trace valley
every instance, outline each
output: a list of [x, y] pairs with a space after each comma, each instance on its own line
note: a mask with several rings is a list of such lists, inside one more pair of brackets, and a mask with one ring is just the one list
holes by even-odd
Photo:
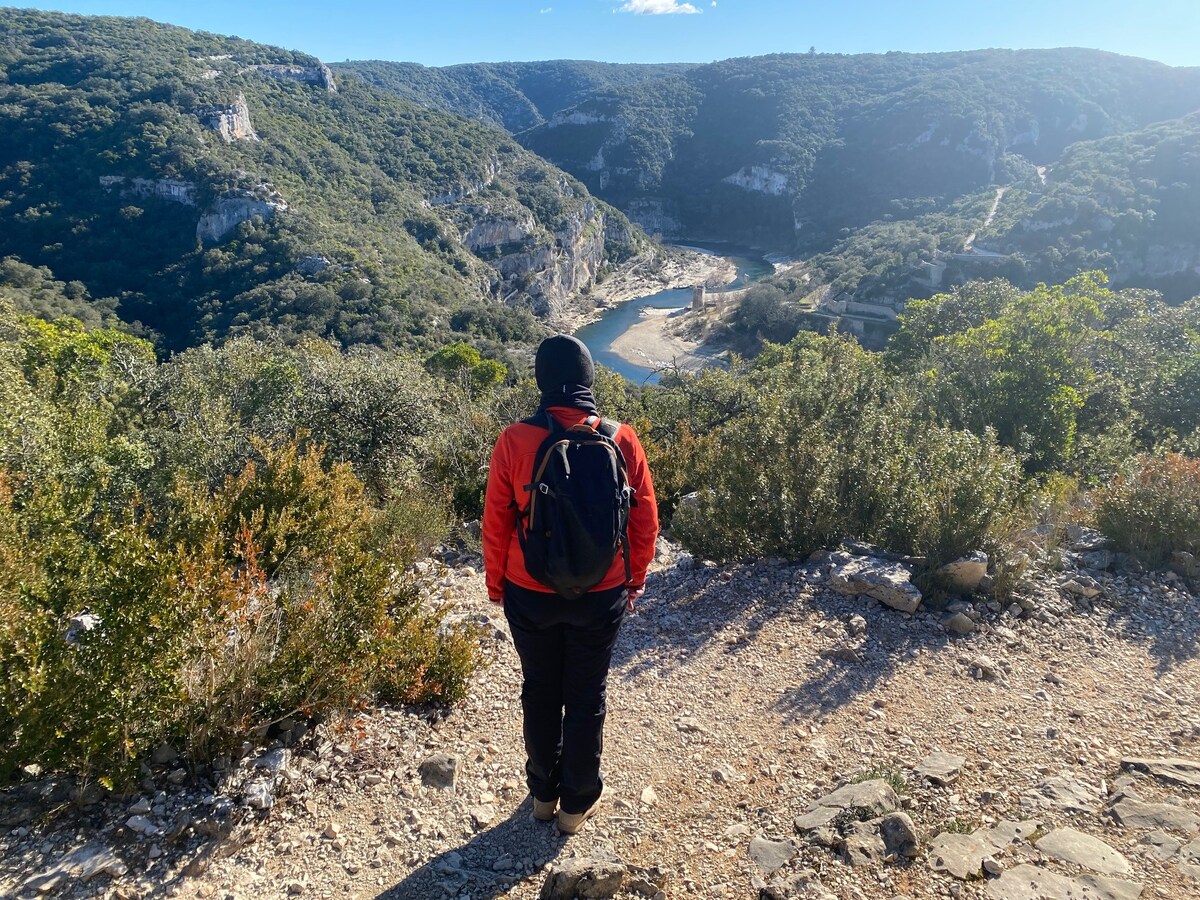
[[[263, 2], [238, 12], [287, 22], [322, 46], [347, 34], [367, 48], [453, 45], [550, 52], [605, 38], [613, 58], [649, 59], [633, 36], [718, 34], [695, 63], [548, 61], [428, 65], [314, 53], [137, 18], [0, 8], [0, 895], [6, 898], [512, 900], [1193, 900], [1200, 878], [1200, 69], [1085, 48], [734, 55], [731, 23], [756, 4], [649, 0], [525, 6], [504, 2], [324, 7]], [[533, 816], [523, 771], [522, 676], [511, 625], [481, 556], [543, 535], [494, 540], [496, 518], [521, 528], [523, 490], [607, 531], [559, 547], [630, 553], [622, 516], [645, 499], [651, 472], [660, 530], [633, 543], [654, 560], [617, 636], [608, 686], [601, 811], [572, 836]], [[577, 337], [560, 392], [637, 432], [619, 437], [637, 481], [620, 482], [622, 453], [604, 453], [603, 480], [565, 466], [552, 491], [535, 456], [505, 459], [503, 430], [554, 399], [536, 350], [555, 331]], [[796, 29], [847, 17], [836, 6], [783, 4], [772, 13]], [[221, 5], [200, 4], [187, 21], [242, 27]], [[949, 43], [985, 47], [1016, 17], [981, 8], [988, 40]], [[512, 502], [485, 502], [500, 465], [512, 466]], [[969, 18], [917, 16], [922, 38]], [[547, 440], [568, 455], [598, 436]]]

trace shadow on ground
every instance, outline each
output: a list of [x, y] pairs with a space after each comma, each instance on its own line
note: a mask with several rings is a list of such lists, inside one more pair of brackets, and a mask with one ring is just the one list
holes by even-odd
[[1109, 632], [1120, 633], [1128, 642], [1144, 644], [1147, 653], [1154, 661], [1157, 674], [1162, 677], [1184, 664], [1200, 657], [1200, 597], [1193, 593], [1180, 581], [1156, 573], [1153, 577], [1156, 584], [1150, 594], [1135, 600], [1128, 597], [1111, 598], [1102, 608]]
[[[743, 655], [773, 664], [771, 645], [756, 643], [758, 633], [773, 622], [787, 621], [797, 636], [797, 645], [813, 648], [808, 655], [793, 656], [788, 665], [801, 665], [800, 680], [772, 704], [777, 711], [793, 718], [818, 716], [832, 712], [895, 675], [901, 667], [913, 664], [914, 651], [924, 653], [961, 652], [948, 637], [926, 620], [913, 620], [863, 599], [838, 595], [821, 587], [797, 597], [792, 588], [803, 583], [801, 566], [777, 566], [764, 575], [764, 568], [747, 565], [699, 571], [685, 580], [658, 575], [649, 580], [646, 593], [652, 599], [623, 631], [614, 655], [614, 678], [625, 682], [649, 675], [666, 676], [704, 653], [718, 653], [736, 665]], [[857, 641], [839, 633], [840, 623], [846, 623], [854, 614], [861, 614], [868, 622], [865, 640]], [[832, 624], [833, 635], [820, 633]]]
[[[397, 883], [377, 894], [379, 900], [427, 900], [445, 895], [469, 894], [472, 900], [487, 900], [505, 895], [517, 884], [560, 855], [568, 840], [558, 832], [553, 823], [537, 822], [531, 816], [531, 801], [527, 798], [508, 818], [475, 835], [465, 844], [445, 851], [424, 864]], [[510, 861], [513, 867], [500, 870], [493, 867], [500, 861]]]

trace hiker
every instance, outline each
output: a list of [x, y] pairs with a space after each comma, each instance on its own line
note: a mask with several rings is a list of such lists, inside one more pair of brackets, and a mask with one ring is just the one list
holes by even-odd
[[588, 348], [573, 336], [557, 335], [542, 341], [535, 355], [535, 374], [542, 400], [534, 417], [506, 427], [494, 447], [488, 478], [482, 534], [488, 598], [504, 608], [523, 671], [522, 701], [527, 782], [533, 801], [533, 817], [546, 822], [556, 819], [561, 832], [575, 835], [599, 805], [603, 787], [600, 771], [607, 677], [620, 623], [643, 593], [648, 566], [654, 556], [658, 526], [655, 496], [643, 449], [632, 427], [600, 418], [593, 398], [594, 365]]

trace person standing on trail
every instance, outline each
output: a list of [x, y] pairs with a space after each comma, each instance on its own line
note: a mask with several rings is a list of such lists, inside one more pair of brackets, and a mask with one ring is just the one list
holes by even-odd
[[555, 819], [563, 833], [576, 834], [599, 805], [604, 785], [600, 772], [607, 679], [613, 650], [623, 618], [643, 593], [648, 567], [654, 556], [658, 526], [656, 499], [644, 451], [632, 427], [600, 418], [593, 398], [594, 365], [587, 347], [572, 336], [558, 335], [543, 340], [535, 355], [535, 374], [542, 400], [535, 416], [505, 428], [492, 451], [481, 534], [489, 600], [504, 607], [523, 672], [522, 701], [527, 783], [533, 800], [533, 817], [546, 822]]

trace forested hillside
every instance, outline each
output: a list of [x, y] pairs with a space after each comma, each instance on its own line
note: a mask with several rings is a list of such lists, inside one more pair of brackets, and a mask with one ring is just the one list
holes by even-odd
[[[1155, 219], [1163, 195], [1187, 184], [1187, 160], [1162, 158], [1142, 171], [1162, 129], [1125, 141], [1115, 139], [1200, 109], [1200, 72], [1087, 50], [989, 51], [942, 54], [786, 55], [731, 60], [679, 70], [630, 68], [623, 81], [610, 73], [581, 97], [581, 79], [566, 76], [577, 63], [547, 63], [418, 71], [376, 63], [358, 68], [379, 84], [429, 103], [506, 124], [524, 145], [567, 170], [652, 232], [746, 243], [772, 250], [820, 255], [813, 272], [821, 282], [855, 299], [899, 302], [956, 281], [999, 273], [1027, 283], [1066, 276], [1101, 261], [1109, 251], [1072, 212], [1054, 213], [1054, 204], [1089, 192], [1105, 179], [1142, 187], [1111, 192], [1100, 189], [1096, 204], [1125, 223], [1124, 249], [1175, 245], [1145, 267], [1130, 259], [1111, 266], [1115, 279], [1128, 284], [1190, 280], [1196, 248], [1195, 238]], [[1004, 264], [941, 258], [963, 252], [972, 233], [981, 237], [997, 187], [1023, 186], [1038, 209], [1002, 205], [994, 226], [1007, 222], [1021, 233], [1003, 242]], [[458, 83], [485, 79], [518, 91], [534, 75], [543, 92], [563, 76], [557, 102], [539, 99], [540, 122], [507, 115], [498, 90], [455, 93], [459, 105], [447, 102], [439, 77]], [[1092, 152], [1076, 149], [1081, 142], [1115, 138]], [[1193, 127], [1180, 121], [1166, 130], [1180, 133]]]
[[438, 68], [412, 63], [373, 60], [333, 64], [334, 71], [351, 73], [372, 84], [398, 94], [424, 106], [445, 110], [500, 126], [514, 133], [542, 124], [560, 111], [584, 101], [597, 92], [609, 91], [687, 71], [694, 66], [683, 64], [617, 64], [587, 61], [558, 60], [520, 63], [474, 63]]
[[108, 298], [97, 307], [148, 327], [172, 348], [240, 332], [316, 333], [349, 342], [436, 344], [456, 324], [491, 339], [528, 338], [537, 332], [530, 312], [545, 316], [562, 310], [612, 260], [634, 252], [638, 240], [625, 217], [593, 198], [581, 184], [521, 148], [501, 131], [423, 108], [351, 79], [339, 79], [315, 57], [137, 19], [93, 18], [0, 9], [0, 257], [47, 270], [77, 298]]

